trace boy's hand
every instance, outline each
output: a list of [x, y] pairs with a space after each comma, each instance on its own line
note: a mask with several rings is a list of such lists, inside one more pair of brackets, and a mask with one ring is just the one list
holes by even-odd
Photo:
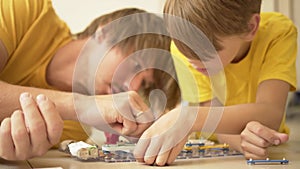
[[267, 148], [273, 145], [278, 145], [287, 141], [288, 141], [288, 135], [283, 133], [280, 133], [267, 127], [263, 125], [258, 122], [252, 121], [254, 122], [249, 122], [244, 130], [241, 134], [241, 147], [243, 151], [244, 155], [248, 160], [249, 158], [256, 159], [266, 159], [268, 156], [268, 152]]
[[23, 93], [20, 97], [20, 101], [22, 110], [17, 110], [13, 113], [11, 117], [3, 120], [0, 127], [0, 157], [9, 160], [23, 160], [38, 156], [45, 154], [48, 150], [50, 148], [58, 142], [62, 133], [63, 127], [63, 121], [57, 111], [53, 102], [49, 100], [43, 95], [37, 96], [37, 101], [35, 101], [29, 93]]
[[188, 138], [188, 136], [191, 131], [193, 125], [196, 118], [194, 112], [188, 112], [182, 109], [176, 108], [169, 112], [164, 115], [160, 118], [148, 129], [144, 132], [139, 141], [135, 149], [134, 154], [138, 162], [143, 162], [150, 165], [155, 164], [161, 166], [172, 163], [180, 152], [185, 144]]

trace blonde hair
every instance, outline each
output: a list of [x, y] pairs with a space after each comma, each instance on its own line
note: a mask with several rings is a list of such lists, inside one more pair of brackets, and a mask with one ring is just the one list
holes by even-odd
[[[187, 0], [167, 0], [164, 7], [164, 13], [172, 16], [176, 16], [183, 19], [192, 24], [202, 31], [213, 45], [217, 51], [222, 49], [222, 46], [220, 45], [218, 37], [221, 37], [234, 35], [238, 35], [249, 32], [250, 30], [248, 23], [254, 13], [260, 13], [261, 4], [261, 0]], [[186, 28], [181, 23], [177, 24], [166, 16], [166, 22], [168, 30], [171, 34], [179, 34], [183, 35]], [[190, 58], [199, 58], [188, 46], [180, 41], [180, 39], [175, 39], [174, 42], [179, 50], [183, 53]]]
[[[99, 26], [103, 26], [102, 32], [106, 43], [109, 45], [107, 46], [113, 45], [125, 56], [142, 49], [151, 48], [164, 49], [162, 50], [170, 51], [170, 47], [171, 39], [168, 33], [164, 24], [163, 18], [156, 15], [137, 8], [125, 8], [101, 16], [95, 19], [86, 29], [81, 32], [74, 35], [75, 38], [79, 39], [83, 39], [94, 35], [97, 30], [98, 30]], [[165, 94], [167, 98], [167, 103], [166, 108], [170, 109], [174, 108], [179, 101], [180, 94], [179, 87], [177, 83], [175, 78], [172, 77], [165, 72], [160, 70], [154, 69], [154, 83], [143, 91], [144, 96], [145, 96], [147, 100], [152, 89], [161, 89]], [[140, 34], [134, 35], [123, 39], [119, 39], [125, 37], [123, 36], [133, 31], [141, 32]], [[127, 17], [124, 21], [119, 19], [123, 17]], [[114, 21], [116, 23], [111, 25], [108, 24]], [[155, 33], [142, 33], [150, 31]], [[145, 15], [135, 15], [133, 14], [147, 14]]]
[[[159, 17], [154, 14], [148, 13], [144, 10], [136, 8], [125, 8], [101, 16], [97, 18], [82, 32], [76, 34], [75, 37], [79, 39], [85, 38], [93, 35], [100, 26], [104, 26], [114, 21], [117, 23], [113, 25], [105, 27], [102, 31], [105, 35], [105, 41], [110, 44], [115, 44], [124, 54], [133, 52], [141, 49], [150, 48], [157, 48], [164, 49], [168, 50], [170, 45], [170, 40], [169, 36], [162, 36], [169, 34], [163, 25], [163, 19]], [[144, 34], [139, 34], [120, 41], [118, 43], [119, 37], [123, 37], [122, 35], [127, 33], [137, 30]], [[149, 31], [149, 30], [154, 31], [161, 32], [161, 35], [155, 34], [151, 34], [143, 33]], [[123, 17], [130, 16], [123, 20], [117, 20]], [[133, 15], [136, 14], [142, 14], [144, 13], [148, 15]], [[127, 22], [131, 24], [129, 24], [122, 22]], [[121, 26], [116, 27], [117, 24]]]

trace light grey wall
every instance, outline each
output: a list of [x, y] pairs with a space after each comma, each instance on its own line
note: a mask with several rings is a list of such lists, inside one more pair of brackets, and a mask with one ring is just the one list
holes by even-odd
[[162, 13], [163, 5], [166, 0], [52, 0], [53, 5], [56, 11], [61, 18], [67, 22], [70, 27], [72, 32], [75, 33], [83, 30], [92, 20], [101, 15], [121, 8], [130, 7], [135, 7], [144, 9], [150, 12], [157, 13]]
[[262, 6], [261, 10], [265, 12], [267, 12], [274, 11], [276, 7], [275, 1], [273, 0], [262, 0]]

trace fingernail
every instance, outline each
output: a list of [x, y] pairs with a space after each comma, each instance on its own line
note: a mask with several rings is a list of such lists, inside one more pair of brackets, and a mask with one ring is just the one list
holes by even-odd
[[137, 118], [142, 115], [143, 115], [144, 112], [142, 111], [139, 112], [133, 117]]
[[36, 97], [38, 98], [36, 98], [38, 103], [40, 103], [47, 100], [47, 97], [45, 95], [41, 94]]
[[26, 93], [22, 93], [20, 96], [20, 100], [23, 101], [24, 101], [31, 97], [31, 95], [29, 93], [25, 92]]
[[275, 145], [279, 145], [280, 144], [280, 140], [275, 140], [274, 143]]

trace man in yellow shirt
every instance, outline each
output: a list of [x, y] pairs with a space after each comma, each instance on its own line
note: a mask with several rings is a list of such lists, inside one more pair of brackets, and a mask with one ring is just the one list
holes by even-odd
[[[135, 153], [138, 159], [148, 164], [156, 163], [162, 165], [172, 163], [181, 149], [190, 133], [196, 131], [223, 133], [217, 135], [218, 141], [228, 143], [231, 147], [244, 153], [246, 158], [267, 158], [267, 148], [272, 145], [277, 145], [286, 141], [288, 136], [282, 133], [288, 133], [288, 129], [285, 125], [285, 110], [288, 92], [295, 90], [296, 82], [296, 68], [295, 64], [297, 49], [297, 30], [291, 21], [280, 13], [260, 13], [261, 0], [233, 0], [229, 1], [217, 0], [167, 0], [164, 8], [166, 24], [173, 40], [171, 49], [183, 99], [194, 105], [200, 105], [200, 107], [185, 107], [169, 112], [157, 121], [143, 133]], [[153, 147], [151, 149], [142, 147]]]
[[[125, 58], [142, 49], [157, 49], [169, 51], [170, 45], [170, 40], [164, 27], [162, 18], [153, 14], [141, 16], [145, 11], [133, 8], [119, 10], [95, 19], [87, 29], [75, 36], [71, 35], [69, 28], [55, 13], [50, 0], [0, 0], [0, 87], [1, 91], [0, 98], [0, 119], [1, 123], [0, 134], [0, 157], [10, 160], [22, 160], [43, 154], [60, 140], [70, 139], [75, 140], [84, 140], [88, 137], [78, 121], [99, 129], [134, 137], [138, 137], [153, 121], [137, 120], [135, 116], [151, 116], [148, 106], [136, 92], [142, 89], [146, 97], [152, 89], [158, 88], [165, 91], [173, 85], [163, 86], [170, 80], [174, 77], [167, 77], [164, 72], [144, 68], [138, 60], [131, 59], [131, 67], [123, 68], [124, 77], [129, 78], [126, 74], [135, 73], [132, 77], [116, 84], [113, 80], [115, 71]], [[89, 72], [95, 64], [93, 58], [84, 60], [90, 62], [82, 65], [76, 62], [84, 57], [89, 57], [103, 44], [108, 46], [100, 66], [100, 70], [93, 72]], [[130, 16], [126, 23], [116, 21], [114, 26], [106, 27], [107, 24], [124, 16]], [[167, 102], [167, 107], [171, 109], [176, 103]], [[101, 94], [109, 94], [128, 91], [133, 90], [128, 92], [114, 95], [98, 95]], [[129, 37], [121, 36], [127, 33], [134, 33], [139, 32]], [[92, 80], [94, 88], [90, 88], [88, 83]], [[96, 49], [90, 45], [97, 41]], [[143, 53], [139, 53], [138, 57], [142, 59]], [[162, 58], [161, 52], [156, 55]], [[164, 64], [163, 58], [159, 61]], [[73, 91], [82, 93], [72, 93]], [[18, 100], [20, 96], [20, 105]]]

